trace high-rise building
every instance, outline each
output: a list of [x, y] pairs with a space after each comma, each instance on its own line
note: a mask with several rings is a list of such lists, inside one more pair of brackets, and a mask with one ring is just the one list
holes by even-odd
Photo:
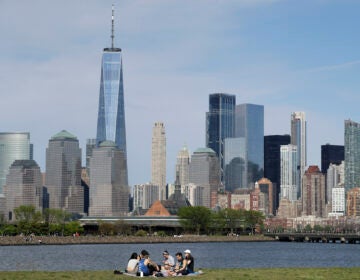
[[159, 186], [159, 200], [166, 200], [166, 143], [165, 128], [164, 123], [160, 122], [155, 122], [153, 129], [152, 140], [151, 177], [151, 183], [155, 185]]
[[49, 195], [49, 208], [62, 209], [72, 213], [83, 213], [84, 207], [84, 190], [81, 184], [81, 150], [79, 147], [79, 141], [75, 136], [63, 129], [62, 131], [53, 136], [49, 141], [48, 147], [46, 150], [46, 175], [45, 182]]
[[338, 165], [330, 163], [328, 170], [327, 168], [326, 179], [326, 203], [332, 202], [332, 198], [333, 188], [337, 188], [341, 187], [343, 190], [344, 186], [344, 161], [343, 161]]
[[359, 217], [360, 215], [360, 187], [355, 187], [348, 190], [346, 196], [346, 206], [347, 212], [346, 210], [346, 215], [352, 217]]
[[15, 220], [14, 209], [23, 205], [30, 206], [30, 205], [34, 206], [37, 211], [42, 211], [43, 198], [42, 197], [43, 188], [40, 168], [37, 163], [33, 160], [15, 160], [11, 166], [7, 175], [6, 185], [4, 187], [4, 192], [6, 200], [6, 213], [5, 218], [10, 221]]
[[344, 159], [344, 146], [342, 145], [333, 145], [327, 144], [321, 146], [321, 172], [325, 174], [329, 168], [330, 164], [341, 164], [341, 163]]
[[152, 204], [156, 201], [159, 200], [159, 187], [156, 185], [148, 183], [144, 184], [139, 184], [134, 186], [133, 193], [133, 199], [134, 197], [133, 204], [133, 208], [136, 209], [140, 208], [145, 209], [149, 209]]
[[328, 214], [331, 216], [344, 216], [345, 214], [345, 192], [343, 184], [342, 186], [339, 186], [332, 188], [331, 205], [331, 213]]
[[6, 176], [12, 163], [16, 160], [26, 160], [30, 159], [31, 148], [30, 147], [30, 133], [26, 132], [1, 132], [0, 135], [0, 194], [4, 193], [2, 189], [6, 182]]
[[344, 181], [345, 188], [345, 192], [347, 192], [353, 188], [360, 187], [360, 124], [356, 122], [349, 120], [345, 120], [345, 137], [344, 141], [345, 145], [344, 149], [345, 167], [345, 183]]
[[216, 198], [217, 192], [221, 184], [220, 177], [220, 166], [218, 158], [216, 154], [212, 149], [208, 148], [198, 148], [193, 154], [191, 158], [190, 167], [189, 177], [190, 183], [192, 183], [199, 187], [203, 187], [202, 200], [202, 206], [211, 208], [215, 206], [212, 203], [214, 197]]
[[237, 96], [223, 93], [215, 93], [209, 95], [209, 110], [206, 114], [206, 146], [214, 151], [219, 159], [221, 171], [220, 175], [222, 181], [224, 176], [224, 142], [225, 138], [231, 138], [235, 136], [235, 111], [236, 97]]
[[265, 215], [275, 215], [275, 205], [276, 193], [274, 190], [274, 185], [270, 180], [266, 178], [263, 178], [256, 182], [260, 191], [264, 196], [265, 201], [263, 205], [265, 205], [264, 212]]
[[224, 174], [225, 190], [233, 193], [236, 189], [247, 188], [248, 184], [247, 169], [247, 165], [246, 140], [244, 136], [240, 138], [226, 138], [224, 142]]
[[298, 162], [297, 157], [298, 157], [297, 146], [289, 144], [290, 145], [281, 145], [280, 148], [280, 196], [279, 201], [284, 198], [289, 200], [291, 202], [297, 200], [297, 184], [296, 186], [298, 174], [297, 165]]
[[320, 170], [317, 166], [310, 166], [305, 172], [302, 182], [302, 214], [305, 216], [326, 217], [325, 196], [325, 176]]
[[296, 184], [297, 188], [297, 198], [300, 198], [301, 194], [301, 181], [304, 174], [307, 162], [307, 142], [306, 129], [307, 131], [306, 125], [305, 112], [293, 112], [291, 116], [291, 144], [297, 146], [298, 159], [297, 167], [298, 171]]
[[126, 186], [127, 184], [127, 160], [126, 137], [125, 121], [124, 100], [123, 74], [122, 65], [122, 59], [121, 48], [114, 48], [114, 7], [112, 10], [112, 26], [111, 41], [112, 43], [110, 48], [104, 48], [102, 59], [101, 76], [99, 100], [98, 118], [97, 125], [97, 134], [96, 141], [98, 146], [103, 141], [111, 141], [115, 142], [118, 148], [124, 152], [126, 169]]
[[274, 209], [277, 209], [279, 206], [280, 182], [280, 145], [286, 145], [290, 144], [290, 135], [269, 135], [264, 137], [264, 177], [269, 179], [272, 183], [274, 188]]
[[89, 175], [90, 160], [92, 156], [92, 150], [97, 147], [96, 143], [96, 139], [87, 139], [86, 144], [86, 170], [88, 177]]
[[90, 162], [90, 198], [89, 215], [95, 217], [106, 217], [121, 216], [127, 214], [129, 211], [129, 189], [127, 184], [126, 171], [126, 161], [124, 151], [120, 150], [114, 142], [110, 141], [102, 141], [98, 148], [93, 149], [93, 153]]
[[174, 174], [178, 174], [179, 178], [179, 182], [181, 186], [184, 186], [189, 184], [189, 173], [190, 159], [190, 155], [188, 150], [186, 146], [184, 144], [184, 146], [178, 153], [177, 158], [176, 169], [176, 173]]
[[264, 106], [260, 105], [250, 104], [241, 104], [236, 106], [235, 129], [235, 138], [245, 138], [246, 152], [246, 164], [247, 168], [246, 172], [247, 176], [247, 184], [246, 188], [250, 188], [254, 186], [254, 183], [258, 180], [263, 177], [264, 165]]

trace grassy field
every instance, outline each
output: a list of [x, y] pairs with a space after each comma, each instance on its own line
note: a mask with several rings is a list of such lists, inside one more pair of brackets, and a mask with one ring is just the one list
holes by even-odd
[[[286, 268], [264, 269], [204, 269], [204, 274], [194, 277], [187, 277], [184, 279], [195, 279], [199, 280], [212, 279], [252, 279], [257, 280], [264, 279], [268, 280], [289, 279], [296, 279], [303, 280], [307, 279], [318, 280], [323, 280], [360, 279], [360, 267], [354, 268]], [[30, 271], [28, 272], [0, 272], [0, 279], [5, 279], [9, 280], [18, 279], [35, 279], [39, 280], [52, 279], [92, 279], [96, 280], [115, 279], [134, 279], [136, 278], [122, 275], [114, 275], [112, 271], [89, 271], [67, 272], [44, 272]]]

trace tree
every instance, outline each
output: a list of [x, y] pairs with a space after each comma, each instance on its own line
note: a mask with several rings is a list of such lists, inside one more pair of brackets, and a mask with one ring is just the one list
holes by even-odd
[[31, 205], [23, 205], [14, 209], [15, 216], [18, 224], [18, 232], [25, 233], [23, 234], [28, 234], [32, 233], [34, 228], [42, 221], [42, 216], [40, 212], [35, 210], [35, 206]]
[[251, 229], [251, 233], [254, 234], [256, 226], [260, 226], [261, 227], [263, 225], [265, 217], [263, 213], [259, 211], [251, 210], [247, 211], [245, 211], [245, 222], [247, 226]]
[[230, 233], [233, 234], [234, 229], [242, 227], [241, 226], [242, 221], [243, 223], [244, 217], [244, 212], [242, 211], [229, 208], [228, 208], [220, 210], [217, 214], [218, 226], [222, 227], [223, 228], [230, 229]]
[[211, 211], [207, 208], [203, 206], [197, 206], [191, 207], [183, 207], [179, 209], [178, 216], [179, 216], [181, 225], [186, 229], [195, 232], [199, 235], [201, 231], [207, 231], [209, 226], [211, 222]]
[[83, 228], [78, 221], [71, 221], [65, 225], [65, 235], [72, 235], [76, 233], [80, 233], [79, 234], [84, 232], [84, 230]]
[[71, 214], [70, 214], [64, 210], [60, 209], [45, 209], [44, 212], [44, 219], [48, 226], [48, 234], [59, 232], [61, 232], [63, 236], [64, 235], [65, 227], [66, 222], [70, 220]]

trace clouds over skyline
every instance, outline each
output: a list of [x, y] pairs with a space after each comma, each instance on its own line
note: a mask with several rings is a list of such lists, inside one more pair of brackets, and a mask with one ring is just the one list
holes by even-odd
[[[168, 183], [173, 181], [177, 153], [185, 142], [191, 151], [205, 145], [205, 113], [208, 109], [208, 94], [215, 92], [224, 92], [237, 95], [237, 103], [252, 103], [265, 105], [265, 135], [290, 133], [290, 116], [292, 111], [305, 111], [308, 123], [308, 164], [320, 164], [320, 144], [343, 144], [343, 122], [349, 118], [360, 121], [357, 105], [359, 86], [360, 56], [358, 52], [360, 41], [354, 27], [360, 20], [357, 15], [360, 5], [353, 1], [271, 1], [262, 0], [226, 1], [194, 1], [126, 0], [115, 3], [115, 43], [123, 49], [125, 100], [130, 185], [150, 181], [151, 130], [154, 122], [161, 121], [165, 123], [167, 139]], [[35, 147], [35, 159], [45, 172], [45, 151], [49, 138], [64, 128], [77, 136], [84, 153], [86, 138], [95, 138], [102, 49], [110, 45], [111, 1], [65, 1], [48, 3], [48, 1], [0, 1], [0, 94], [2, 98], [0, 114], [0, 131], [29, 131]]]

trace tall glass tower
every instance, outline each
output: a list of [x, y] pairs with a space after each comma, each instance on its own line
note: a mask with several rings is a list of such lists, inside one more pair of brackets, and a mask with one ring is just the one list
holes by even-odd
[[111, 37], [112, 41], [111, 48], [105, 48], [103, 51], [101, 73], [98, 116], [97, 129], [97, 135], [96, 140], [97, 146], [104, 141], [111, 141], [115, 142], [118, 148], [123, 151], [125, 155], [126, 183], [127, 185], [127, 163], [126, 140], [125, 118], [124, 103], [123, 73], [122, 70], [122, 59], [121, 48], [114, 48], [114, 6], [112, 9], [112, 30]]
[[246, 155], [245, 159], [246, 163], [245, 165], [246, 179], [246, 183], [245, 188], [251, 188], [255, 182], [263, 177], [264, 163], [264, 105], [248, 104], [241, 104], [236, 106], [235, 113], [235, 138], [245, 138], [245, 143]]
[[209, 112], [206, 113], [206, 147], [211, 149], [215, 152], [219, 159], [221, 171], [221, 180], [223, 180], [224, 174], [224, 142], [225, 138], [230, 138], [234, 137], [235, 129], [235, 110], [236, 96], [223, 93], [215, 93], [209, 95]]

